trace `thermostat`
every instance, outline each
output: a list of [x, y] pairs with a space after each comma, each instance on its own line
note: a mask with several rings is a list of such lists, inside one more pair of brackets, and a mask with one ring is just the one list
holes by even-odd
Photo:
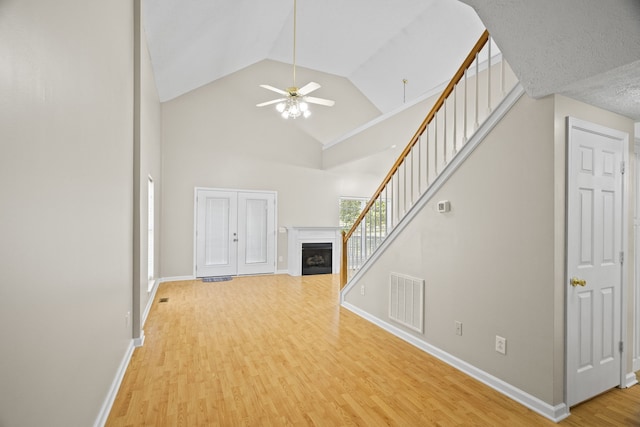
[[450, 210], [450, 202], [447, 200], [443, 200], [445, 201], [441, 201], [437, 202], [437, 212], [442, 213], [449, 212]]

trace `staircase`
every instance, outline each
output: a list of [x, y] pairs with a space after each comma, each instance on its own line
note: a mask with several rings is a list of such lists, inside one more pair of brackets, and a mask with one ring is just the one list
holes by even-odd
[[[354, 282], [360, 272], [373, 262], [376, 256], [390, 238], [398, 232], [464, 160], [513, 103], [524, 93], [511, 70], [493, 43], [486, 30], [474, 46], [439, 98], [348, 232], [343, 232], [341, 270], [341, 287], [345, 293], [347, 283]], [[444, 203], [439, 208], [446, 212], [448, 206]]]

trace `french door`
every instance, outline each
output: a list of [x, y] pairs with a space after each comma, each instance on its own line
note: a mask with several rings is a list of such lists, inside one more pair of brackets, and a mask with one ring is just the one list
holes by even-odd
[[254, 274], [267, 274], [275, 272], [276, 232], [276, 192], [258, 192], [231, 190], [196, 189], [196, 228], [195, 232], [196, 248], [195, 272], [197, 277]]

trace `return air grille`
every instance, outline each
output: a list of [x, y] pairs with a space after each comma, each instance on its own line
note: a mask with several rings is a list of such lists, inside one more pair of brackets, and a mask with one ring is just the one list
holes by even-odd
[[418, 332], [423, 333], [424, 294], [424, 279], [416, 278], [396, 273], [391, 273], [390, 277], [389, 314], [390, 319]]

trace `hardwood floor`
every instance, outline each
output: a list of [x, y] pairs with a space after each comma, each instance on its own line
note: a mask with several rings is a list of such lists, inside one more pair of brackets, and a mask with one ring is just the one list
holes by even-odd
[[[135, 350], [106, 426], [346, 426], [554, 426], [552, 422], [338, 306], [338, 275], [294, 277], [279, 275], [236, 278], [227, 282], [182, 281], [161, 284], [145, 326], [145, 345]], [[640, 386], [624, 390], [615, 390], [571, 409], [572, 415], [559, 425], [574, 426], [640, 426]]]

